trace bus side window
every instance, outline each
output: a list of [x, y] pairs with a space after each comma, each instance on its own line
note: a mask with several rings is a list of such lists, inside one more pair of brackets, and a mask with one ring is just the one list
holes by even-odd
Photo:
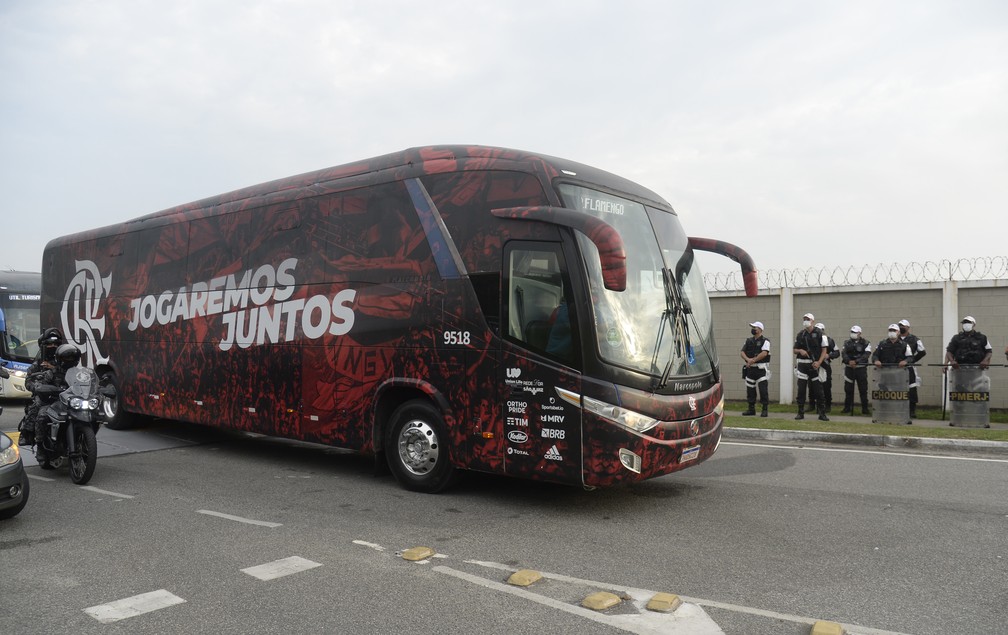
[[534, 351], [554, 357], [569, 364], [575, 361], [573, 327], [573, 312], [567, 301], [569, 284], [565, 283], [566, 271], [562, 253], [558, 244], [519, 245], [506, 248], [507, 298], [508, 337], [523, 343]]

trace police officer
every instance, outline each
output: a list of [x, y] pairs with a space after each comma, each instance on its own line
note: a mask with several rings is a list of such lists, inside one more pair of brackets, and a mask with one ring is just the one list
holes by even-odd
[[825, 405], [822, 395], [822, 389], [820, 378], [825, 376], [825, 370], [820, 375], [820, 370], [828, 354], [828, 340], [815, 326], [815, 318], [813, 314], [807, 312], [803, 317], [803, 330], [798, 332], [793, 349], [796, 359], [797, 395], [798, 413], [794, 419], [799, 420], [804, 419], [806, 392], [807, 388], [810, 401], [816, 404], [819, 421], [829, 421], [825, 413]]
[[[911, 333], [911, 326], [908, 320], [904, 318], [899, 321], [901, 339], [909, 345], [913, 356], [913, 364], [916, 365], [926, 354], [923, 341], [919, 338]], [[916, 418], [916, 406], [918, 402], [918, 388], [921, 384], [920, 376], [915, 367], [911, 366], [908, 370], [909, 374], [909, 414], [911, 418]]]
[[[822, 367], [825, 372], [825, 379], [821, 381], [822, 387], [823, 398], [825, 405], [825, 412], [830, 414], [832, 401], [832, 375], [831, 360], [840, 357], [840, 353], [837, 349], [835, 340], [826, 334], [826, 328], [823, 323], [819, 322], [814, 325], [825, 337], [828, 343], [827, 348], [828, 353], [826, 358]], [[810, 397], [809, 404], [809, 408], [817, 408], [816, 404]]]
[[951, 338], [946, 350], [945, 362], [946, 366], [943, 372], [950, 366], [957, 369], [960, 364], [977, 364], [982, 369], [986, 369], [989, 365], [992, 354], [992, 348], [986, 336], [975, 329], [976, 321], [972, 316], [965, 316], [961, 323], [962, 331]]
[[861, 404], [861, 413], [865, 415], [869, 414], [867, 391], [867, 368], [872, 350], [872, 345], [868, 341], [861, 337], [862, 330], [859, 325], [853, 325], [850, 330], [850, 338], [844, 342], [841, 359], [844, 365], [845, 397], [844, 408], [841, 414], [853, 414], [854, 390], [856, 382]]
[[[27, 389], [33, 394], [37, 385], [53, 383], [57, 366], [56, 359], [56, 352], [59, 346], [66, 343], [64, 337], [57, 328], [47, 328], [38, 339], [39, 350], [32, 364], [27, 371], [25, 384]], [[25, 413], [19, 425], [20, 436], [18, 445], [29, 446], [34, 445], [36, 436], [36, 418], [41, 405], [33, 398], [25, 407]]]
[[899, 328], [899, 324], [890, 324], [888, 328], [888, 338], [879, 342], [872, 354], [871, 358], [875, 366], [879, 369], [883, 365], [896, 365], [899, 367], [905, 367], [912, 362], [913, 356], [909, 345], [900, 339]]
[[748, 409], [743, 412], [743, 416], [755, 416], [755, 408], [757, 387], [759, 391], [760, 401], [762, 407], [760, 417], [768, 417], [768, 389], [769, 369], [771, 358], [771, 345], [769, 340], [764, 337], [763, 332], [764, 327], [761, 321], [750, 323], [752, 336], [746, 340], [739, 354], [745, 363], [743, 373], [745, 378]]

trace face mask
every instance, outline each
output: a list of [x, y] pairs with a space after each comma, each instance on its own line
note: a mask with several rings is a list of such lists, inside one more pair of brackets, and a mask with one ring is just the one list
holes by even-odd
[[806, 320], [804, 321], [803, 322], [803, 326], [806, 328], [810, 327], [812, 325], [811, 321]]
[[890, 340], [894, 340], [898, 339], [899, 334], [895, 331], [889, 331], [889, 338]]
[[968, 332], [972, 331], [974, 325], [971, 323], [967, 322], [962, 324], [962, 328], [964, 332]]
[[757, 329], [753, 328], [755, 329], [751, 329], [751, 334], [754, 336], [758, 335], [757, 334]]
[[851, 332], [850, 337], [855, 340], [858, 339], [859, 335], [859, 334], [855, 332]]
[[907, 334], [907, 330], [906, 327], [901, 327], [900, 329], [900, 333], [901, 335], [905, 335]]

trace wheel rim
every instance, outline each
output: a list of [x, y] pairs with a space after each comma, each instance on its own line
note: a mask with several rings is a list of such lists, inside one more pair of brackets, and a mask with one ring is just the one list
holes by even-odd
[[437, 465], [439, 454], [439, 442], [435, 430], [427, 423], [421, 420], [413, 420], [406, 424], [401, 430], [398, 437], [398, 450], [400, 461], [405, 468], [411, 473], [418, 476], [426, 475]]
[[117, 394], [114, 396], [106, 396], [102, 398], [102, 407], [106, 420], [114, 420], [117, 410], [118, 403]]
[[73, 478], [82, 478], [87, 469], [88, 451], [85, 433], [77, 433], [75, 436], [75, 442], [76, 450], [75, 455], [70, 458], [70, 467]]

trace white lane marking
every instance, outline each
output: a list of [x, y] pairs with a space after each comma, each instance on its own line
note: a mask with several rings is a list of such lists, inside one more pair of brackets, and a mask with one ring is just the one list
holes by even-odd
[[101, 489], [91, 486], [81, 486], [80, 489], [86, 490], [109, 496], [126, 499], [130, 499], [134, 498], [134, 496]]
[[807, 445], [783, 445], [737, 442], [722, 441], [720, 445], [729, 445], [743, 447], [748, 446], [778, 449], [804, 450], [826, 452], [853, 453], [907, 457], [949, 460], [1002, 463], [1008, 463], [1008, 459], [950, 456], [876, 450], [864, 450], [840, 448], [833, 448], [815, 447]]
[[282, 523], [276, 523], [272, 522], [255, 520], [213, 511], [209, 510], [197, 510], [196, 513], [212, 516], [243, 523], [248, 524], [273, 528], [281, 527]]
[[[672, 615], [647, 611], [634, 615], [608, 615], [584, 608], [579, 605], [570, 604], [517, 587], [456, 570], [446, 566], [436, 566], [431, 569], [436, 572], [446, 574], [491, 590], [507, 593], [568, 613], [622, 630], [641, 635], [671, 635], [678, 633], [693, 635], [723, 635], [723, 631], [700, 609], [694, 606], [684, 605]], [[634, 604], [642, 606], [648, 600], [634, 596]], [[639, 594], [648, 592], [635, 590]]]
[[52, 482], [56, 479], [30, 474], [27, 475], [31, 479], [46, 482]]
[[385, 551], [384, 547], [375, 543], [372, 543], [360, 540], [352, 540], [353, 544], [355, 544], [373, 549], [377, 551]]
[[90, 616], [103, 623], [111, 623], [185, 602], [187, 601], [165, 590], [161, 589], [108, 603], [83, 609]]
[[[810, 625], [814, 624], [820, 618], [812, 618], [775, 612], [767, 610], [679, 595], [680, 599], [687, 603], [718, 608], [730, 611]], [[612, 590], [624, 591], [632, 595], [639, 590], [618, 586], [600, 582], [544, 572], [540, 572], [545, 578], [562, 582], [574, 583], [589, 586], [595, 586]], [[842, 624], [853, 635], [906, 635], [898, 632], [881, 630], [862, 626]], [[464, 562], [488, 568], [514, 572], [516, 568], [493, 562], [473, 560], [465, 560]]]
[[286, 558], [257, 566], [241, 569], [241, 571], [260, 580], [271, 580], [318, 567], [323, 565], [319, 563], [296, 556]]

